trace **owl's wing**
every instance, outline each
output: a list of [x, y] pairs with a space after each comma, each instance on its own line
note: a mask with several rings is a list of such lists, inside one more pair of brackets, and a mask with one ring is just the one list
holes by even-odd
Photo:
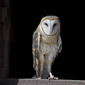
[[36, 32], [34, 32], [33, 37], [33, 41], [32, 48], [34, 49], [38, 48], [38, 33]]
[[62, 50], [62, 42], [60, 34], [59, 37], [57, 44], [58, 48], [58, 52], [59, 54]]
[[38, 61], [39, 57], [39, 42], [40, 44], [39, 37], [39, 33], [35, 31], [33, 35], [33, 41], [32, 46], [33, 58], [33, 65], [34, 69], [36, 65], [36, 58]]
[[33, 66], [35, 70], [36, 68], [36, 59], [37, 55], [36, 54], [36, 50], [38, 47], [38, 40], [37, 42], [38, 33], [36, 32], [34, 32], [33, 36], [32, 47], [33, 59]]

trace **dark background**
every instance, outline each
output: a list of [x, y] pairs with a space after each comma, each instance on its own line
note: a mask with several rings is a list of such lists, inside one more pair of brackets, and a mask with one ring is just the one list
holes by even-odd
[[31, 78], [35, 73], [35, 72], [32, 66], [32, 35], [34, 31], [37, 27], [42, 17], [48, 15], [55, 15], [59, 17], [61, 22], [61, 35], [63, 44], [63, 48], [62, 51], [56, 59], [52, 67], [52, 71], [54, 75], [59, 77], [61, 79], [78, 79], [80, 80], [85, 79], [85, 72], [84, 67], [85, 62], [84, 57], [84, 36], [84, 23], [83, 21], [84, 17], [83, 7], [80, 8], [80, 4], [76, 4], [73, 2], [62, 2], [49, 1], [49, 3], [45, 1], [41, 2], [43, 1], [32, 2], [22, 1], [12, 0], [11, 3], [11, 21], [13, 29], [13, 38], [12, 36], [10, 47], [11, 45], [10, 54], [10, 64], [9, 77], [16, 78]]

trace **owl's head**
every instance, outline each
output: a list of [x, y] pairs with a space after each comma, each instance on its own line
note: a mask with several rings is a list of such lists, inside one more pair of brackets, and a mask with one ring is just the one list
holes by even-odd
[[56, 16], [47, 16], [43, 18], [42, 19], [40, 25], [40, 27], [45, 34], [50, 35], [54, 35], [58, 32], [60, 31], [60, 22], [58, 17]]

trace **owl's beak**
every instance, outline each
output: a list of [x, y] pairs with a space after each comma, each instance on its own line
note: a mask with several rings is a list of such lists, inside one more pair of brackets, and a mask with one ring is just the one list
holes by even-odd
[[54, 29], [50, 28], [50, 34], [52, 34], [53, 30]]

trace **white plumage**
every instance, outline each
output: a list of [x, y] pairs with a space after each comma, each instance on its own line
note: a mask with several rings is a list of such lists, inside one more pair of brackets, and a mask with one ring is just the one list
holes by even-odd
[[44, 68], [46, 68], [50, 76], [49, 79], [55, 79], [57, 78], [53, 76], [51, 72], [51, 67], [53, 62], [58, 54], [59, 53], [61, 52], [62, 48], [62, 43], [60, 35], [60, 22], [58, 17], [56, 16], [47, 16], [43, 18], [42, 19], [38, 27], [34, 33], [33, 36], [33, 65], [36, 71], [36, 73], [37, 77], [42, 78], [42, 76]]

